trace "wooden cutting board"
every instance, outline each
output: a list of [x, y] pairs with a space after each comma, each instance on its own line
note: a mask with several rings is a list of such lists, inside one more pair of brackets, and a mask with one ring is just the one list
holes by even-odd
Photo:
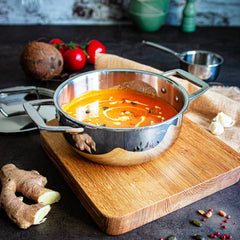
[[[179, 138], [171, 149], [163, 156], [151, 162], [129, 167], [117, 167], [105, 166], [93, 163], [80, 156], [66, 141], [62, 133], [56, 133], [41, 131], [41, 140], [43, 148], [62, 174], [69, 185], [101, 230], [110, 235], [118, 235], [129, 231], [152, 221], [227, 187], [239, 181], [240, 177], [240, 154], [207, 131], [200, 127], [184, 116], [182, 128]], [[53, 125], [57, 124], [55, 119], [48, 124]]]

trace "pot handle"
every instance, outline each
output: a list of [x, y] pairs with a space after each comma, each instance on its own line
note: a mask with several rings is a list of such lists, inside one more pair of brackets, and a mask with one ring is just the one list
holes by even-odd
[[62, 132], [75, 133], [79, 133], [84, 131], [84, 128], [74, 128], [67, 126], [50, 126], [46, 125], [44, 120], [34, 106], [49, 105], [53, 105], [53, 99], [38, 99], [40, 100], [36, 100], [25, 102], [23, 105], [26, 112], [32, 120], [37, 126], [39, 130], [42, 130], [52, 132]]
[[194, 99], [199, 96], [205, 92], [209, 89], [209, 85], [207, 83], [193, 75], [181, 69], [175, 69], [162, 73], [163, 76], [169, 76], [176, 75], [176, 74], [180, 76], [194, 84], [202, 88], [200, 88], [200, 89], [190, 95], [189, 96], [189, 101], [193, 100]]

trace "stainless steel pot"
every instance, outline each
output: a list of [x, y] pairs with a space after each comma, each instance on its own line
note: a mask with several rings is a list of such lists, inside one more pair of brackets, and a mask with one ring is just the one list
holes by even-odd
[[173, 55], [179, 59], [180, 65], [182, 69], [187, 71], [197, 77], [205, 81], [209, 82], [213, 81], [217, 78], [219, 74], [220, 68], [224, 61], [222, 57], [218, 54], [209, 51], [199, 50], [191, 50], [180, 53], [174, 51], [166, 47], [152, 42], [146, 41], [143, 40], [142, 43], [156, 48], [164, 51]]
[[[189, 102], [203, 93], [208, 89], [208, 84], [188, 73], [182, 70], [178, 69], [166, 72], [161, 75], [149, 72], [139, 70], [123, 69], [104, 69], [84, 73], [73, 77], [62, 83], [56, 90], [52, 102], [56, 108], [56, 116], [60, 126], [47, 126], [36, 111], [34, 106], [38, 106], [49, 102], [48, 100], [28, 102], [24, 103], [24, 108], [40, 130], [63, 132], [68, 142], [84, 157], [92, 161], [103, 164], [122, 166], [126, 166], [143, 163], [155, 159], [165, 153], [175, 142], [179, 134], [182, 123], [182, 117], [188, 106]], [[173, 117], [163, 122], [153, 125], [135, 128], [112, 128], [92, 125], [83, 122], [71, 117], [63, 111], [61, 106], [68, 103], [87, 91], [94, 90], [117, 88], [131, 88], [154, 96], [155, 95], [159, 96], [172, 105], [179, 112]], [[177, 74], [201, 88], [189, 96], [186, 90], [178, 83], [167, 77]]]

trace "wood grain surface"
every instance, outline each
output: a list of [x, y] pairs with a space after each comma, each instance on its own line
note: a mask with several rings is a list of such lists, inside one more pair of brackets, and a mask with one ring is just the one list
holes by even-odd
[[[90, 162], [78, 154], [69, 144], [65, 139], [62, 133], [56, 133], [40, 131], [42, 147], [54, 163], [82, 204], [103, 232], [112, 235], [118, 235], [129, 231], [152, 221], [225, 188], [239, 181], [240, 177], [240, 154], [218, 139], [210, 133], [188, 119], [184, 116], [182, 129], [179, 137], [173, 147], [165, 154], [161, 157], [150, 162], [139, 165], [128, 167], [116, 167], [106, 166]], [[49, 124], [53, 125], [57, 124], [56, 120], [52, 120]]]

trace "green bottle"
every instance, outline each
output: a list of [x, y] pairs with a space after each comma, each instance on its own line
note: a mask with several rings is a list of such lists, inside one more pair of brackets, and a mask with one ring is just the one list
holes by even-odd
[[195, 21], [196, 15], [195, 0], [187, 0], [186, 4], [183, 11], [182, 29], [182, 31], [187, 32], [194, 32], [196, 28], [196, 23]]

